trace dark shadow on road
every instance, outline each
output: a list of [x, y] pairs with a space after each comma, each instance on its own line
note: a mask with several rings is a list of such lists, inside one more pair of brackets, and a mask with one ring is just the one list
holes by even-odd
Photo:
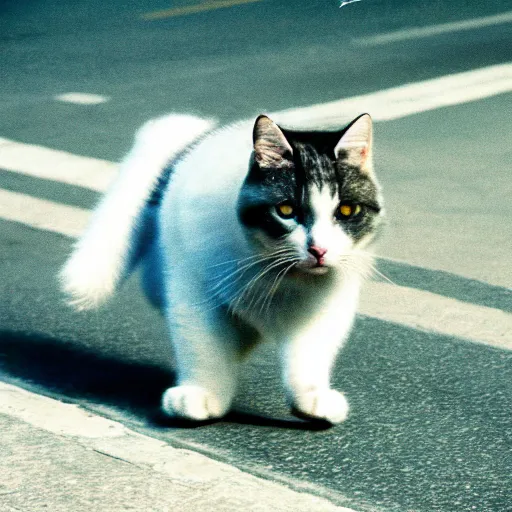
[[134, 416], [145, 422], [148, 427], [160, 429], [203, 427], [220, 421], [241, 424], [313, 431], [324, 430], [330, 427], [329, 423], [282, 418], [274, 418], [249, 411], [233, 411], [220, 420], [200, 422], [194, 422], [168, 418], [160, 410], [160, 398], [165, 389], [173, 384], [174, 376], [168, 370], [157, 366], [126, 361], [100, 355], [84, 349], [41, 334], [0, 331], [0, 375], [8, 381], [20, 381], [29, 389], [72, 401], [82, 402], [93, 409], [95, 404], [112, 407], [119, 413]]
[[72, 399], [85, 399], [89, 402], [107, 404], [134, 411], [144, 416], [150, 410], [158, 407], [161, 394], [172, 382], [173, 377], [167, 370], [154, 366], [128, 362], [99, 355], [85, 349], [42, 335], [0, 331], [0, 371], [8, 377], [20, 379], [33, 386], [40, 386], [51, 394], [57, 394]]
[[278, 418], [252, 413], [248, 411], [232, 411], [227, 415], [225, 419], [234, 423], [247, 425], [285, 428], [298, 430], [319, 431], [327, 430], [333, 427], [331, 423], [322, 420], [304, 419], [298, 419]]
[[321, 431], [329, 429], [333, 426], [329, 423], [324, 421], [303, 420], [290, 418], [278, 418], [247, 411], [234, 410], [229, 412], [226, 416], [218, 420], [210, 420], [199, 422], [195, 422], [179, 419], [169, 418], [160, 411], [156, 411], [154, 415], [149, 418], [149, 426], [155, 428], [179, 428], [190, 429], [215, 424], [221, 422], [262, 427], [267, 427], [313, 431]]

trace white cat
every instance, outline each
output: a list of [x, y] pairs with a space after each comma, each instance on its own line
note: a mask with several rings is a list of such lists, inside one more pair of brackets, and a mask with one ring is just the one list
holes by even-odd
[[240, 363], [251, 347], [262, 339], [278, 342], [282, 355], [284, 385], [291, 405], [298, 415], [339, 423], [347, 417], [348, 404], [343, 394], [330, 388], [330, 375], [336, 356], [353, 324], [362, 279], [371, 272], [373, 259], [369, 249], [383, 218], [382, 199], [372, 165], [372, 121], [366, 113], [338, 132], [304, 132], [280, 128], [266, 116], [214, 130], [211, 122], [188, 116], [157, 119], [142, 127], [135, 145], [122, 166], [118, 180], [100, 203], [90, 224], [60, 275], [65, 291], [79, 310], [97, 307], [115, 292], [116, 286], [138, 263], [143, 265], [143, 287], [150, 301], [166, 314], [176, 358], [178, 382], [164, 393], [161, 406], [168, 415], [195, 420], [222, 417], [229, 409], [236, 391]]

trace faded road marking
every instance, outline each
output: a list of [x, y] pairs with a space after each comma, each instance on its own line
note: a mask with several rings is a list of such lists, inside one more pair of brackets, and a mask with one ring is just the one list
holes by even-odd
[[69, 92], [71, 93], [66, 93], [55, 96], [55, 100], [63, 102], [70, 103], [88, 105], [94, 105], [103, 103], [108, 102], [110, 98], [101, 95], [89, 93]]
[[351, 43], [361, 46], [377, 46], [402, 41], [430, 37], [443, 34], [488, 27], [512, 22], [512, 10], [504, 13], [462, 21], [441, 24], [422, 27], [415, 27], [367, 37], [353, 39]]
[[149, 21], [157, 20], [203, 12], [215, 10], [223, 8], [258, 2], [263, 0], [220, 0], [218, 1], [211, 1], [195, 5], [172, 8], [167, 9], [143, 14], [141, 17], [146, 20]]

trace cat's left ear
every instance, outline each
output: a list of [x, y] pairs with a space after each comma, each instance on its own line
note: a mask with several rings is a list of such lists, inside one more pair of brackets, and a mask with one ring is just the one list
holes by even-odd
[[369, 114], [362, 114], [351, 123], [342, 136], [334, 150], [335, 155], [338, 160], [342, 160], [343, 162], [360, 168], [362, 172], [373, 177], [372, 139], [372, 120]]
[[268, 117], [264, 115], [261, 115], [256, 119], [253, 131], [253, 138], [255, 159], [259, 166], [263, 168], [283, 169], [292, 167], [293, 152], [292, 148], [280, 128]]

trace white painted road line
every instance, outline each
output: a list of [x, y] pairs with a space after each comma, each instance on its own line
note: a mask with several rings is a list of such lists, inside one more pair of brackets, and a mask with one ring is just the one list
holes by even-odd
[[58, 203], [11, 191], [0, 189], [0, 218], [11, 221], [22, 223], [34, 228], [62, 234], [69, 237], [78, 237], [83, 231], [87, 225], [91, 212], [87, 210]]
[[500, 310], [485, 307], [463, 302], [426, 291], [380, 282], [367, 282], [363, 290], [359, 312], [366, 316], [441, 334], [458, 337], [508, 350], [512, 350], [512, 315]]
[[373, 93], [306, 107], [293, 109], [271, 114], [277, 121], [292, 127], [312, 126], [336, 129], [359, 114], [366, 112], [370, 113], [374, 121], [388, 121], [431, 110], [479, 100], [512, 91], [512, 63], [508, 63], [445, 76], [425, 81], [408, 84]]
[[[394, 88], [374, 93], [313, 106], [289, 110], [271, 115], [279, 121], [292, 126], [301, 125], [338, 128], [359, 113], [369, 111], [376, 121], [395, 119], [424, 111], [481, 99], [512, 90], [512, 64], [508, 63]], [[512, 315], [488, 308], [476, 306], [423, 291], [378, 283], [370, 283], [360, 312], [369, 316], [395, 322], [415, 328], [420, 328], [505, 348], [512, 349]], [[117, 165], [103, 160], [83, 157], [42, 147], [0, 139], [0, 168], [42, 178], [49, 179], [104, 192], [117, 172]], [[0, 218], [15, 221], [40, 229], [56, 232], [71, 237], [77, 237], [88, 223], [89, 211], [0, 189]]]
[[[404, 117], [421, 112], [477, 100], [512, 91], [512, 62], [425, 81], [409, 84], [373, 93], [306, 107], [287, 110], [271, 114], [276, 120], [292, 127], [309, 127], [338, 128], [362, 112], [369, 112], [375, 121], [386, 121]], [[43, 147], [0, 138], [0, 168], [32, 176], [79, 186], [102, 192], [106, 190], [117, 173], [117, 164], [108, 161], [76, 155]]]
[[54, 99], [58, 101], [69, 103], [77, 104], [90, 105], [95, 105], [107, 102], [111, 99], [108, 97], [96, 94], [75, 92], [70, 92], [55, 96]]
[[[512, 315], [493, 309], [474, 305], [420, 290], [379, 282], [368, 282], [365, 286], [360, 309], [360, 313], [367, 316], [445, 335], [454, 336], [505, 349], [512, 349]], [[22, 223], [38, 229], [59, 233], [72, 238], [78, 237], [87, 224], [91, 213], [90, 211], [0, 189], [0, 218]]]
[[421, 27], [414, 27], [377, 35], [353, 39], [352, 43], [359, 46], [377, 46], [402, 41], [430, 37], [438, 35], [463, 31], [488, 27], [512, 22], [512, 11], [508, 11], [500, 14], [477, 18], [461, 21]]
[[62, 151], [54, 150], [41, 146], [17, 142], [0, 137], [0, 169], [3, 169], [40, 178], [51, 180], [82, 187], [101, 192], [105, 191], [117, 173], [117, 164], [108, 161], [76, 155]]

